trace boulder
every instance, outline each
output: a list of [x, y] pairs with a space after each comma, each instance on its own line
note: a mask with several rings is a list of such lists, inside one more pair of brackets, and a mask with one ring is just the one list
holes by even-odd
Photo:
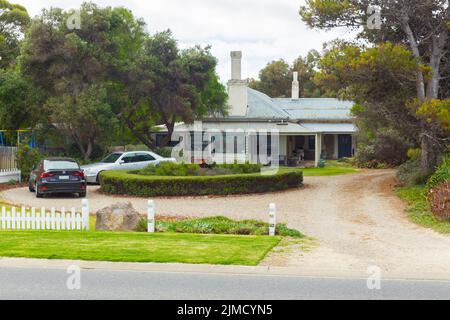
[[139, 222], [141, 218], [139, 213], [133, 208], [132, 204], [128, 202], [129, 203], [120, 203], [114, 204], [108, 207], [103, 208], [96, 213], [96, 230], [101, 231], [135, 231]]

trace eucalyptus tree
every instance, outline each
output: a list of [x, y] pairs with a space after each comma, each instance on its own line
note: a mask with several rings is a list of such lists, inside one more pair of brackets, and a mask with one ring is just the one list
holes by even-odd
[[450, 9], [448, 0], [348, 0], [344, 1], [334, 0], [307, 0], [305, 6], [301, 7], [300, 14], [303, 20], [311, 27], [326, 29], [341, 27], [353, 28], [359, 31], [358, 38], [364, 42], [379, 45], [386, 42], [390, 42], [396, 45], [404, 45], [410, 52], [416, 63], [414, 70], [414, 92], [415, 99], [410, 99], [402, 105], [415, 109], [416, 115], [420, 121], [420, 136], [422, 152], [422, 169], [429, 171], [435, 167], [439, 153], [443, 151], [448, 143], [448, 137], [440, 137], [436, 132], [437, 127], [435, 119], [437, 106], [444, 111], [440, 116], [440, 121], [448, 112], [448, 101], [450, 69], [449, 62], [449, 33]]

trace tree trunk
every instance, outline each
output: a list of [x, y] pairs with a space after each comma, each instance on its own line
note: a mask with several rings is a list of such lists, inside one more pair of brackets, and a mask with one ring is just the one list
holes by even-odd
[[175, 124], [173, 123], [169, 123], [171, 124], [166, 124], [167, 130], [167, 135], [161, 142], [161, 147], [166, 147], [170, 144], [168, 143], [171, 142]]
[[440, 149], [438, 145], [429, 135], [424, 133], [421, 138], [421, 166], [424, 171], [423, 174], [428, 174], [434, 171], [438, 163]]

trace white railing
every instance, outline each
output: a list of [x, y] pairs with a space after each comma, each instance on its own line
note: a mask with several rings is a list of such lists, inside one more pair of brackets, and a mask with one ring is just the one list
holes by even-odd
[[23, 207], [19, 209], [14, 207], [11, 208], [1, 207], [0, 220], [0, 230], [76, 230], [85, 231], [89, 230], [89, 207], [87, 199], [83, 199], [81, 213], [77, 212], [75, 208], [71, 208], [68, 212], [64, 207], [58, 212], [53, 206], [48, 212], [44, 206], [39, 210], [33, 207], [29, 208]]
[[0, 169], [0, 183], [6, 183], [12, 181], [21, 181], [21, 171], [17, 169]]

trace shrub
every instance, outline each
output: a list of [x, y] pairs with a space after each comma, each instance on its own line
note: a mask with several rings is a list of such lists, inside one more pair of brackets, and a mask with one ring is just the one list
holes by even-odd
[[[222, 234], [245, 235], [268, 235], [269, 224], [264, 222], [253, 220], [236, 221], [225, 217], [208, 217], [204, 218], [187, 219], [175, 221], [162, 221], [156, 220], [155, 225], [155, 232], [162, 232], [185, 233], [204, 234]], [[293, 229], [289, 229], [285, 224], [278, 224], [276, 228], [276, 235], [294, 237], [298, 238], [305, 237], [298, 231]], [[147, 219], [142, 219], [137, 228], [137, 232], [147, 232]]]
[[171, 162], [163, 162], [157, 165], [150, 165], [146, 168], [142, 170], [135, 172], [135, 173], [143, 175], [152, 176], [193, 176], [197, 175], [199, 170], [200, 170], [200, 166], [195, 164], [184, 164], [186, 163], [179, 164]]
[[133, 173], [148, 176], [209, 176], [218, 175], [241, 174], [257, 173], [261, 171], [261, 165], [248, 163], [242, 164], [236, 164], [238, 163], [231, 164], [215, 165], [217, 164], [209, 165], [187, 164], [183, 163], [179, 164], [171, 162], [163, 162], [157, 165], [150, 165], [143, 170], [133, 171]]
[[421, 185], [426, 184], [430, 174], [423, 171], [420, 164], [420, 160], [416, 159], [417, 160], [409, 160], [399, 167], [399, 169], [397, 173], [397, 177], [402, 184], [408, 186]]
[[38, 150], [33, 148], [26, 144], [23, 144], [19, 146], [17, 154], [17, 163], [20, 170], [21, 174], [22, 181], [28, 181], [33, 167], [35, 165], [41, 160], [41, 156]]
[[439, 183], [450, 181], [450, 156], [448, 155], [443, 158], [442, 162], [439, 166], [436, 171], [430, 178], [427, 184], [428, 189], [430, 189], [436, 187]]
[[166, 148], [158, 148], [154, 150], [155, 153], [163, 157], [167, 158], [171, 158], [172, 156], [172, 148], [168, 147], [164, 147]]
[[105, 193], [129, 195], [144, 197], [167, 196], [190, 196], [223, 195], [257, 193], [285, 190], [292, 188], [301, 187], [303, 180], [303, 175], [301, 171], [296, 170], [271, 175], [253, 174], [241, 174], [221, 176], [179, 176], [175, 177], [161, 176], [145, 176], [131, 172], [117, 171], [109, 171], [101, 173], [101, 188]]
[[376, 133], [375, 136], [370, 139], [361, 139], [356, 156], [356, 163], [359, 167], [370, 168], [379, 168], [394, 167], [402, 164], [408, 160], [407, 155], [408, 150], [411, 146], [411, 144], [403, 138], [397, 131], [390, 129], [385, 129]]

